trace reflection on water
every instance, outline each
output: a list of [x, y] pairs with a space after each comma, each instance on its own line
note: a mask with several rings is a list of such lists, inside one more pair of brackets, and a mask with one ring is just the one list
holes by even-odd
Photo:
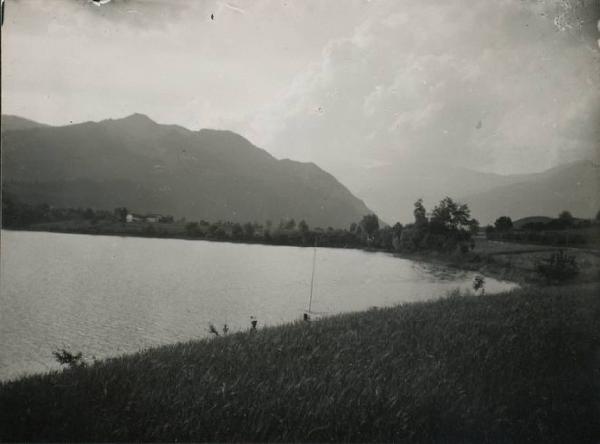
[[[87, 358], [113, 356], [147, 347], [207, 336], [208, 323], [214, 323], [218, 328], [227, 323], [231, 332], [250, 328], [250, 316], [256, 316], [260, 327], [300, 319], [308, 304], [313, 250], [294, 247], [277, 247], [168, 239], [152, 239], [2, 231], [0, 299], [0, 379], [11, 378], [24, 372], [42, 371], [58, 367], [51, 355], [52, 350], [63, 346], [73, 351], [82, 351]], [[436, 298], [456, 288], [469, 289], [475, 274], [396, 258], [384, 253], [371, 253], [355, 250], [320, 248], [317, 253], [313, 305], [313, 312], [329, 314]], [[514, 284], [487, 278], [486, 293], [493, 293], [512, 288]]]
[[470, 272], [438, 264], [418, 262], [414, 262], [413, 266], [418, 269], [420, 274], [429, 282], [438, 282], [451, 281], [455, 282], [457, 280], [472, 279], [474, 275]]

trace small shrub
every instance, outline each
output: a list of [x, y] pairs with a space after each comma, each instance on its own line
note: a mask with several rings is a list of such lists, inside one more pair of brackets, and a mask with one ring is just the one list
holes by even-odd
[[480, 275], [476, 275], [473, 281], [473, 290], [476, 292], [480, 290], [482, 295], [485, 294], [485, 278]]
[[82, 353], [80, 352], [74, 354], [63, 348], [63, 349], [53, 351], [52, 353], [56, 361], [63, 365], [67, 366], [71, 368], [81, 367], [85, 367], [86, 363], [83, 359]]
[[543, 277], [549, 281], [562, 282], [572, 279], [578, 275], [579, 271], [579, 267], [574, 256], [566, 254], [563, 250], [559, 250], [558, 252], [551, 254], [548, 258], [537, 264], [537, 270]]
[[209, 324], [209, 330], [208, 328], [209, 333], [210, 333], [216, 336], [220, 336], [220, 335], [217, 329], [214, 324], [210, 323]]

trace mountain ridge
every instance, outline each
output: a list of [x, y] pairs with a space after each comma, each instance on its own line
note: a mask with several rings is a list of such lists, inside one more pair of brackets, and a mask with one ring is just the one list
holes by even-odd
[[[576, 216], [584, 218], [594, 217], [600, 206], [600, 181], [598, 164], [590, 160], [580, 160], [557, 166], [541, 172], [509, 175], [482, 172], [465, 168], [433, 163], [394, 165], [363, 170], [362, 174], [346, 175], [346, 182], [356, 195], [362, 198], [381, 216], [390, 220], [399, 220], [403, 223], [410, 223], [413, 219], [413, 204], [418, 198], [423, 198], [426, 208], [431, 209], [446, 195], [470, 205], [472, 215], [483, 224], [493, 223], [496, 218], [505, 215], [516, 218], [536, 215], [554, 217], [562, 210], [569, 210]], [[522, 185], [518, 192], [513, 189], [518, 184], [533, 184], [533, 188]], [[581, 184], [577, 186], [580, 177], [586, 178]], [[540, 199], [544, 201], [545, 205], [538, 205]]]
[[134, 114], [121, 119], [108, 119], [97, 122], [84, 122], [65, 126], [3, 131], [3, 180], [5, 189], [26, 201], [62, 206], [79, 206], [101, 208], [125, 206], [136, 212], [162, 212], [192, 219], [247, 221], [279, 220], [285, 218], [305, 219], [311, 225], [345, 227], [372, 211], [333, 176], [316, 165], [276, 158], [238, 134], [227, 130], [204, 129], [192, 131], [176, 125], [162, 125], [141, 114]]
[[50, 125], [45, 124], [37, 122], [33, 120], [14, 115], [2, 114], [1, 117], [1, 122], [0, 124], [1, 132], [12, 130], [32, 129], [33, 128], [49, 127]]
[[[365, 203], [365, 199], [384, 220], [412, 222], [412, 203], [423, 197], [427, 208], [432, 208], [439, 200], [447, 195], [469, 204], [473, 215], [483, 224], [492, 223], [498, 216], [507, 215], [515, 219], [535, 215], [554, 217], [562, 210], [568, 210], [578, 217], [593, 217], [600, 207], [600, 165], [590, 160], [582, 160], [556, 166], [545, 171], [526, 174], [504, 175], [436, 164], [386, 166], [363, 170], [363, 174], [347, 179], [358, 198], [336, 177], [313, 163], [277, 158], [239, 134], [228, 130], [206, 128], [194, 131], [175, 124], [160, 124], [143, 114], [135, 113], [123, 118], [82, 122], [64, 126], [50, 126], [16, 116], [3, 116], [2, 141], [8, 141], [8, 157], [3, 155], [3, 163], [9, 162], [4, 181], [8, 189], [37, 202], [46, 194], [29, 183], [32, 176], [54, 191], [54, 200], [62, 205], [75, 204], [88, 207], [87, 198], [106, 206], [117, 200], [127, 207], [125, 200], [115, 197], [120, 193], [129, 200], [146, 202], [149, 211], [158, 211], [165, 208], [177, 215], [199, 217], [200, 212], [209, 212], [205, 217], [239, 220], [242, 213], [258, 220], [292, 217], [312, 218], [320, 225], [346, 226], [350, 223], [351, 216], [357, 220], [365, 213], [372, 212]], [[260, 194], [268, 196], [270, 192], [265, 180], [270, 174], [278, 176], [277, 183], [292, 182], [315, 196], [318, 206], [310, 210], [295, 211], [292, 204], [304, 201], [304, 196], [288, 186], [280, 189], [288, 195], [288, 206], [278, 198], [273, 205], [283, 210], [274, 212], [267, 209]], [[69, 143], [58, 143], [53, 149], [59, 158], [68, 158], [69, 169], [51, 159], [37, 162], [46, 136], [65, 142], [66, 133], [77, 132], [80, 140], [91, 138], [86, 150], [63, 152]], [[187, 199], [193, 210], [188, 213], [184, 207], [165, 202], [169, 190], [185, 194], [187, 188], [194, 187], [194, 174], [213, 184], [213, 194], [198, 190], [199, 198], [207, 205], [202, 205]], [[30, 158], [24, 171], [11, 165], [11, 147], [20, 146], [19, 137], [28, 137]], [[261, 210], [253, 213], [244, 201], [220, 199], [221, 192], [247, 194]], [[106, 161], [124, 151], [129, 153], [128, 162], [116, 163]], [[102, 151], [104, 156], [91, 165], [84, 159]], [[104, 199], [94, 198], [93, 188], [114, 197]], [[346, 213], [340, 218], [322, 216], [331, 205], [330, 213]], [[175, 186], [167, 180], [169, 174], [177, 176], [181, 185]], [[86, 170], [86, 176], [73, 174], [73, 170]], [[145, 173], [132, 176], [130, 172], [141, 168]], [[242, 186], [243, 181], [254, 183], [253, 187]], [[209, 203], [220, 209], [216, 212], [209, 209]], [[107, 177], [111, 177], [114, 186], [108, 186]], [[154, 188], [146, 186], [148, 181], [154, 181]], [[18, 130], [19, 136], [10, 135]]]
[[588, 218], [594, 217], [600, 208], [600, 165], [591, 160], [579, 160], [551, 168], [545, 171], [522, 177], [519, 181], [462, 197], [465, 202], [469, 204], [473, 214], [479, 215], [484, 223], [491, 223], [498, 217], [506, 215], [514, 219], [536, 216], [555, 217], [563, 210], [570, 211], [575, 217]]

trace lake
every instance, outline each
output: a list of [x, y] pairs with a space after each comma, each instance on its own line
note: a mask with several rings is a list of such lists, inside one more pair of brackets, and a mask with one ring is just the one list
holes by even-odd
[[[301, 319], [308, 306], [314, 249], [181, 240], [30, 232], [2, 231], [0, 291], [0, 379], [10, 379], [25, 373], [45, 371], [59, 367], [52, 357], [52, 351], [63, 347], [75, 352], [81, 351], [87, 359], [109, 357], [159, 345], [208, 336], [209, 322], [221, 329], [226, 323], [232, 332], [249, 329], [251, 315], [257, 318], [259, 328]], [[325, 315], [438, 298], [457, 288], [470, 290], [475, 273], [443, 268], [394, 257], [389, 254], [347, 249], [317, 248], [312, 311]], [[486, 293], [494, 293], [513, 288], [516, 284], [486, 278]]]

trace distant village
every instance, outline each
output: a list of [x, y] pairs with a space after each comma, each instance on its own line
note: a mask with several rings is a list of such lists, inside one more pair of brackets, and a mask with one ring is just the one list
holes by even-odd
[[151, 214], [143, 215], [132, 213], [128, 213], [125, 218], [125, 221], [128, 223], [136, 222], [157, 223], [173, 223], [174, 221], [173, 216], [165, 216], [158, 214]]

